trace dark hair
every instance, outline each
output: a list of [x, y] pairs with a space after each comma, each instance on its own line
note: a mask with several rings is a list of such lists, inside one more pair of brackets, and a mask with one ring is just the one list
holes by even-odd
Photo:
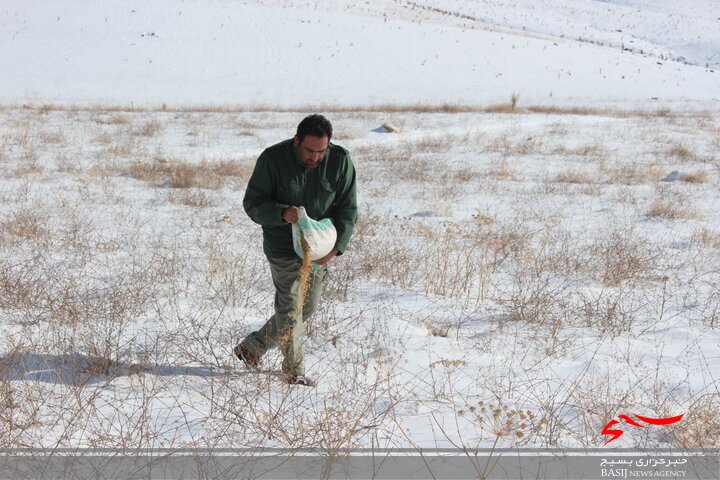
[[309, 135], [321, 138], [326, 136], [330, 140], [332, 136], [332, 126], [329, 120], [328, 120], [323, 116], [318, 114], [314, 114], [304, 118], [297, 127], [297, 133], [298, 141], [302, 142], [305, 137]]

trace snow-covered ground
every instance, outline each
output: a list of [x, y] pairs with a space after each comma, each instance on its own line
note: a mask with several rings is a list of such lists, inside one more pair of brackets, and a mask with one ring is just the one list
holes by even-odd
[[[717, 1], [671, 2], [531, 1], [459, 2], [344, 2], [234, 1], [122, 0], [85, 1], [9, 0], [0, 7], [0, 102], [206, 105], [247, 105], [277, 107], [316, 105], [439, 104], [445, 103], [484, 104], [506, 102], [516, 93], [525, 104], [584, 104], [655, 101], [665, 103], [693, 101], [716, 106], [720, 99], [720, 74], [717, 70], [720, 47], [720, 9]], [[674, 60], [684, 56], [691, 66]]]
[[[663, 417], [686, 414], [682, 424], [644, 429], [632, 428], [610, 446], [717, 447], [719, 438], [720, 304], [720, 114], [716, 48], [717, 2], [692, 2], [681, 11], [667, 2], [506, 2], [333, 2], [129, 1], [10, 1], [0, 7], [0, 260], [0, 447], [309, 447], [327, 450], [349, 447], [600, 447], [609, 439], [600, 432], [606, 423], [622, 414]], [[336, 126], [336, 142], [350, 149], [358, 171], [361, 215], [350, 249], [334, 262], [324, 304], [310, 325], [306, 349], [308, 374], [319, 381], [316, 389], [283, 386], [271, 372], [280, 366], [278, 354], [267, 355], [265, 374], [248, 373], [232, 358], [231, 346], [270, 315], [272, 292], [259, 230], [242, 211], [244, 189], [255, 160], [264, 147], [291, 136], [303, 115], [322, 107]], [[400, 133], [381, 133], [384, 121], [400, 126]], [[512, 93], [520, 96], [516, 112], [509, 107]], [[446, 103], [455, 106], [428, 112], [425, 107]], [[634, 39], [633, 52], [617, 47]]]

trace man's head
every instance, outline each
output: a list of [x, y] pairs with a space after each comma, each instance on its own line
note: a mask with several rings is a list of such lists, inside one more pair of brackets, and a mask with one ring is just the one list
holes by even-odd
[[332, 136], [332, 125], [324, 116], [316, 114], [307, 117], [302, 120], [298, 126], [296, 134], [294, 138], [294, 145], [301, 161], [307, 168], [314, 168], [318, 166], [322, 160], [328, 148], [329, 142]]

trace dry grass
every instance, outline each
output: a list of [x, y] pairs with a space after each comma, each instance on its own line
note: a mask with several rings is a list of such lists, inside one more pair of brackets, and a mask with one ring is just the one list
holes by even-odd
[[95, 113], [93, 117], [95, 123], [102, 125], [129, 125], [131, 122], [130, 117], [125, 113], [129, 110], [118, 110], [114, 113], [109, 113], [112, 111], [100, 111], [90, 110]]
[[692, 405], [683, 419], [682, 422], [672, 429], [673, 447], [684, 449], [715, 449], [720, 448], [720, 406], [717, 395], [708, 395]]
[[621, 288], [609, 289], [594, 293], [588, 292], [581, 293], [578, 297], [579, 307], [577, 311], [577, 316], [583, 326], [596, 329], [600, 332], [616, 336], [631, 332], [639, 320], [638, 310], [640, 301], [633, 292], [633, 286], [624, 286]]
[[523, 178], [516, 168], [513, 168], [506, 159], [502, 159], [499, 162], [493, 163], [486, 175], [496, 180], [503, 181], [519, 181]]
[[129, 158], [134, 157], [138, 153], [137, 148], [138, 149], [137, 145], [128, 138], [124, 142], [122, 139], [109, 145], [106, 151], [111, 155], [115, 157], [125, 158]]
[[584, 444], [599, 446], [604, 444], [609, 438], [601, 434], [602, 426], [622, 412], [628, 411], [637, 405], [638, 392], [631, 386], [621, 385], [612, 374], [587, 377], [572, 390], [570, 400], [573, 405], [577, 405], [578, 419], [584, 427], [580, 431], [573, 429], [576, 435], [584, 435], [588, 437], [578, 439]]
[[48, 240], [50, 233], [47, 227], [48, 219], [38, 212], [26, 208], [22, 208], [12, 212], [4, 219], [0, 223], [0, 231], [4, 236], [8, 236], [19, 240], [42, 241]]
[[19, 159], [22, 163], [18, 168], [18, 172], [28, 168], [31, 170], [35, 167], [38, 157], [37, 132], [35, 127], [27, 121], [18, 125], [9, 133], [8, 137], [5, 141], [6, 144], [15, 146], [19, 151]]
[[694, 238], [699, 244], [705, 247], [709, 248], [720, 249], [720, 232], [716, 232], [711, 230], [707, 228], [703, 228], [695, 233]]
[[520, 322], [525, 324], [555, 328], [566, 321], [567, 313], [570, 309], [569, 276], [576, 268], [570, 248], [570, 240], [567, 234], [558, 229], [553, 214], [538, 213], [546, 226], [536, 229], [528, 228], [536, 221], [531, 218], [537, 213], [530, 211], [514, 218], [501, 230], [502, 234], [498, 238], [504, 246], [489, 257], [494, 259], [492, 266], [503, 265], [502, 272], [509, 281], [503, 286], [496, 285], [492, 297], [502, 308], [503, 319], [513, 322]]
[[[616, 225], [592, 235], [598, 239], [588, 245], [558, 228], [548, 216], [544, 230], [533, 233], [526, 232], [522, 248], [514, 250], [503, 262], [511, 279], [509, 284], [498, 289], [492, 297], [502, 308], [502, 320], [525, 323], [544, 330], [546, 354], [555, 356], [565, 343], [559, 336], [561, 329], [568, 326], [581, 326], [616, 336], [633, 330], [643, 318], [638, 311], [646, 300], [636, 292], [653, 284], [658, 277], [655, 272], [662, 255], [660, 249], [638, 234], [632, 227]], [[525, 218], [516, 223], [528, 223], [529, 219]], [[599, 289], [592, 281], [603, 285]]]
[[606, 156], [607, 152], [601, 141], [597, 139], [593, 139], [592, 141], [582, 144], [572, 151], [572, 155], [582, 157], [591, 157], [602, 158]]
[[687, 162], [700, 160], [698, 154], [685, 144], [681, 143], [673, 143], [668, 146], [666, 152], [667, 156], [674, 160], [678, 160]]
[[632, 118], [636, 117], [643, 118], [671, 118], [688, 115], [692, 117], [699, 117], [704, 118], [708, 116], [709, 112], [678, 112], [667, 109], [633, 110], [627, 110], [607, 108], [585, 107], [569, 107], [547, 106], [529, 106], [525, 110], [531, 113], [536, 113], [548, 115], [568, 115], [591, 116], [598, 116], [618, 118]]
[[277, 105], [264, 104], [244, 105], [224, 105], [216, 104], [169, 106], [165, 104], [155, 105], [105, 105], [83, 106], [68, 104], [40, 104], [4, 105], [4, 109], [18, 109], [46, 113], [58, 111], [63, 112], [128, 113], [166, 112], [185, 113], [294, 113], [312, 111], [321, 111], [331, 113], [494, 113], [560, 115], [596, 116], [618, 118], [666, 119], [687, 118], [707, 118], [713, 114], [708, 111], [674, 111], [666, 108], [658, 109], [624, 109], [596, 107], [545, 105], [529, 105], [523, 108], [517, 108], [517, 98], [514, 111], [512, 97], [510, 102], [486, 105], [476, 105], [444, 103], [436, 104], [385, 104], [345, 106], [336, 104], [299, 106], [290, 108]]
[[672, 197], [659, 196], [654, 199], [646, 212], [646, 216], [652, 218], [659, 218], [667, 220], [693, 219], [699, 217], [698, 213], [690, 203], [688, 199], [674, 194]]
[[519, 94], [512, 94], [509, 103], [503, 104], [496, 104], [487, 106], [482, 109], [484, 113], [502, 114], [517, 113], [517, 105], [519, 98]]
[[608, 287], [616, 287], [625, 282], [632, 282], [645, 281], [650, 278], [660, 258], [660, 252], [649, 239], [639, 236], [632, 226], [624, 225], [611, 225], [604, 231], [599, 233], [597, 239], [589, 247], [590, 260], [587, 266], [590, 277]]
[[651, 205], [646, 215], [649, 217], [661, 218], [669, 220], [675, 220], [685, 218], [689, 216], [684, 209], [678, 207], [670, 202], [659, 200], [655, 200]]
[[91, 139], [92, 142], [102, 145], [108, 146], [112, 144], [115, 138], [113, 134], [109, 132], [105, 131], [101, 131], [94, 135]]
[[449, 175], [450, 179], [454, 184], [463, 185], [468, 183], [478, 178], [479, 178], [479, 174], [473, 169], [469, 167], [454, 169], [450, 170]]
[[149, 162], [135, 162], [130, 167], [130, 173], [133, 178], [174, 188], [198, 188], [215, 190], [229, 182], [244, 183], [249, 179], [254, 165], [246, 159], [240, 160], [232, 160], [224, 159], [217, 161], [203, 161], [198, 164], [190, 163], [183, 160], [170, 160], [163, 158], [156, 158]]
[[385, 225], [384, 235], [376, 235], [369, 232], [367, 236], [358, 238], [359, 242], [354, 246], [363, 254], [356, 257], [358, 274], [367, 278], [372, 278], [395, 287], [408, 288], [413, 286], [421, 280], [421, 273], [415, 266], [415, 253], [413, 248], [401, 238], [405, 230], [410, 226], [408, 221], [402, 220]]
[[168, 195], [168, 199], [171, 203], [196, 208], [205, 208], [215, 205], [211, 194], [201, 188], [179, 187], [174, 187], [175, 189], [170, 191]]
[[[418, 256], [424, 267], [423, 271], [425, 282], [425, 292], [432, 295], [455, 297], [471, 294], [478, 279], [487, 274], [486, 270], [492, 267], [484, 264], [489, 255], [483, 255], [483, 249], [487, 244], [481, 243], [482, 236], [473, 228], [468, 228], [463, 224], [447, 222], [439, 231], [433, 230], [431, 236], [423, 238], [424, 249]], [[460, 250], [467, 251], [467, 255], [449, 255], [447, 253]]]
[[[477, 178], [477, 174], [474, 168], [446, 163], [438, 158], [438, 154], [447, 152], [453, 142], [452, 137], [431, 137], [413, 142], [405, 142], [399, 147], [385, 147], [379, 146], [375, 148], [363, 149], [355, 153], [356, 158], [362, 158], [377, 164], [373, 166], [378, 169], [382, 182], [388, 182], [381, 189], [387, 192], [395, 188], [402, 182], [408, 182], [427, 186], [421, 191], [412, 192], [419, 197], [437, 195], [443, 199], [451, 199], [456, 198], [462, 194], [466, 184]], [[442, 210], [440, 201], [435, 211]]]
[[159, 134], [163, 127], [159, 121], [152, 120], [143, 123], [138, 127], [133, 129], [132, 134], [137, 135], [145, 137], [153, 137]]
[[439, 135], [437, 136], [426, 136], [420, 139], [416, 140], [411, 144], [406, 146], [407, 149], [411, 151], [416, 151], [419, 153], [433, 153], [448, 152], [453, 143], [453, 137], [449, 135]]
[[46, 169], [35, 160], [33, 160], [28, 162], [20, 164], [14, 169], [12, 175], [16, 178], [22, 178], [28, 176], [37, 175], [42, 174]]
[[686, 183], [696, 184], [700, 184], [707, 183], [709, 177], [709, 173], [703, 170], [699, 170], [687, 174], [682, 177], [681, 180]]
[[42, 115], [49, 113], [53, 111], [54, 111], [54, 107], [50, 104], [45, 104], [37, 107], [37, 112]]
[[38, 134], [38, 138], [41, 143], [45, 145], [58, 145], [62, 144], [66, 142], [66, 138], [62, 130], [59, 129], [51, 132], [47, 131], [42, 131]]
[[578, 170], [570, 169], [572, 170], [567, 170], [558, 174], [554, 177], [553, 181], [561, 183], [574, 184], [586, 184], [595, 183], [596, 179], [586, 172], [583, 172]]
[[521, 267], [517, 267], [513, 274], [513, 287], [508, 298], [502, 302], [507, 320], [534, 326], [547, 326], [556, 327], [564, 323], [567, 319], [567, 313], [571, 308], [568, 301], [567, 286], [565, 282], [556, 283], [549, 272], [525, 272]]
[[608, 177], [608, 182], [611, 184], [634, 185], [654, 183], [658, 181], [664, 177], [666, 173], [664, 169], [657, 165], [630, 165], [612, 168], [604, 172]]
[[339, 141], [354, 140], [359, 139], [364, 137], [363, 133], [356, 131], [347, 129], [344, 129], [333, 132], [333, 140], [337, 139]]

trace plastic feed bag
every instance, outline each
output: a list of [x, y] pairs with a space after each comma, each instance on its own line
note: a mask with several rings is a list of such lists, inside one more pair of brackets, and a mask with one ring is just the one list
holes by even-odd
[[337, 232], [331, 220], [327, 218], [318, 221], [308, 217], [304, 207], [298, 207], [298, 219], [297, 223], [292, 224], [293, 245], [296, 253], [301, 259], [303, 256], [300, 234], [302, 232], [311, 252], [311, 260], [314, 261], [322, 258], [330, 253], [334, 247], [337, 239]]

